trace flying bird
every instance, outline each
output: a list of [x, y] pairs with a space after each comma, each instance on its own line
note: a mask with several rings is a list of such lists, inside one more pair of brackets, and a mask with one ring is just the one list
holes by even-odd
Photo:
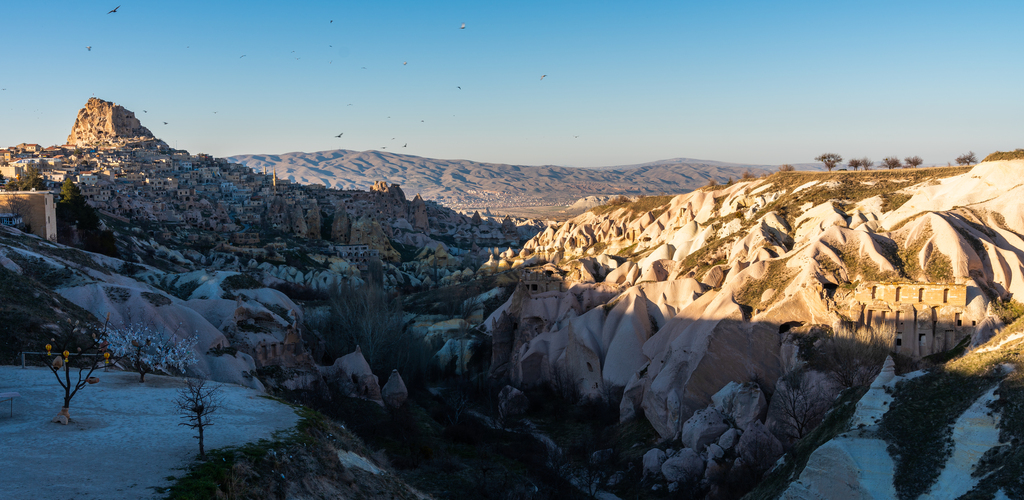
[[407, 147], [407, 143], [406, 142], [403, 146], [403, 148]]
[[465, 23], [462, 23], [460, 29], [465, 29], [466, 25]]
[[163, 122], [164, 125], [167, 125], [169, 123], [167, 122]]
[[363, 67], [360, 69], [366, 70], [367, 68], [368, 67]]
[[241, 55], [240, 58], [242, 58], [246, 57], [246, 55]]
[[108, 12], [107, 14], [116, 13], [120, 7], [120, 5], [116, 7]]
[[461, 90], [461, 86], [457, 86], [458, 89]]
[[144, 113], [148, 113], [148, 111], [147, 110], [143, 110]]
[[86, 46], [87, 50], [90, 51], [91, 51], [91, 46]]
[[548, 75], [544, 74], [546, 75], [542, 75], [540, 78], [540, 80], [542, 80]]
[[343, 134], [344, 133], [341, 133], [335, 136], [333, 137], [340, 138], [341, 138]]
[[352, 106], [352, 104], [350, 103], [348, 104], [346, 105], [348, 106]]
[[333, 20], [330, 20], [330, 23], [333, 23]]

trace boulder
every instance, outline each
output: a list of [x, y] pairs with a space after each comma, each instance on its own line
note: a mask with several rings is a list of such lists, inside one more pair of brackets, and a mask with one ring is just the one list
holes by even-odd
[[381, 390], [381, 396], [386, 406], [395, 409], [401, 407], [408, 397], [408, 391], [400, 374], [397, 369], [394, 369], [389, 377], [388, 381]]
[[736, 448], [737, 453], [744, 462], [753, 466], [766, 468], [783, 454], [783, 444], [759, 421], [754, 421], [740, 438]]
[[697, 452], [689, 448], [683, 448], [679, 453], [668, 459], [662, 464], [661, 471], [666, 480], [671, 483], [692, 483], [698, 481], [703, 475], [705, 467], [704, 461]]
[[728, 430], [719, 437], [718, 444], [722, 449], [727, 450], [732, 449], [738, 442], [743, 432], [738, 429], [733, 428]]
[[730, 382], [712, 397], [713, 404], [722, 414], [733, 419], [737, 428], [745, 429], [755, 420], [763, 420], [767, 411], [768, 405], [762, 392], [757, 384], [750, 382], [743, 383]]
[[701, 449], [705, 446], [718, 440], [723, 433], [730, 428], [725, 416], [714, 407], [710, 407], [696, 412], [683, 424], [680, 439], [688, 448]]
[[343, 394], [350, 397], [357, 397], [376, 402], [382, 406], [384, 405], [378, 380], [372, 371], [358, 345], [354, 352], [336, 359], [333, 365], [326, 367], [319, 367], [322, 374], [328, 382], [334, 382], [338, 384]]
[[668, 459], [666, 454], [662, 449], [654, 448], [643, 454], [643, 477], [645, 478], [660, 473], [663, 463]]
[[522, 391], [513, 387], [506, 385], [500, 392], [498, 396], [498, 404], [499, 414], [504, 418], [520, 415], [526, 412], [529, 407], [529, 400]]

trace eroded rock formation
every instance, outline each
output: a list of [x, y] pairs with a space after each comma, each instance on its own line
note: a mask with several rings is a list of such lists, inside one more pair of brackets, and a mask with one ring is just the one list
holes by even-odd
[[106, 101], [96, 98], [90, 98], [85, 107], [80, 110], [70, 134], [67, 139], [67, 143], [78, 146], [86, 146], [128, 140], [155, 140], [154, 136], [149, 129], [143, 126], [134, 113], [115, 103]]

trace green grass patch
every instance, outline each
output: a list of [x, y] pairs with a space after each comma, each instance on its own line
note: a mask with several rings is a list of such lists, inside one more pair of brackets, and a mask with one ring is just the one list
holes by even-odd
[[[746, 305], [754, 309], [765, 309], [773, 303], [796, 274], [796, 270], [790, 270], [786, 265], [786, 260], [779, 259], [768, 262], [768, 268], [760, 279], [747, 281], [739, 294], [735, 297], [738, 303]], [[762, 303], [762, 297], [768, 289], [774, 289], [775, 293]]]
[[257, 289], [264, 288], [264, 285], [251, 276], [245, 273], [239, 273], [227, 277], [222, 281], [221, 286], [222, 289], [227, 292], [238, 290], [251, 289]]
[[628, 221], [634, 220], [647, 212], [651, 212], [655, 219], [665, 212], [674, 196], [668, 195], [663, 196], [646, 196], [640, 197], [634, 201], [630, 201], [624, 197], [617, 197], [607, 204], [590, 209], [591, 212], [597, 215], [605, 215], [617, 210], [624, 210], [624, 218]]
[[970, 374], [957, 371], [950, 371], [940, 368], [917, 378], [897, 383], [892, 404], [885, 414], [879, 427], [879, 434], [889, 443], [888, 450], [895, 463], [893, 484], [899, 499], [904, 500], [914, 499], [925, 493], [937, 479], [952, 451], [952, 428], [957, 419], [986, 391], [998, 382], [998, 378], [987, 374]]

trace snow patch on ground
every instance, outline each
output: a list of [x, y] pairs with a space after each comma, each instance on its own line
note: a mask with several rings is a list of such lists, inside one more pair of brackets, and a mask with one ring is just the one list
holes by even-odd
[[955, 442], [951, 458], [947, 461], [937, 481], [932, 487], [929, 493], [921, 497], [922, 500], [953, 500], [970, 491], [976, 486], [980, 478], [970, 476], [978, 462], [989, 449], [1002, 445], [999, 439], [999, 415], [988, 408], [989, 404], [996, 399], [995, 392], [999, 385], [993, 387], [964, 412], [954, 425], [952, 438]]
[[355, 453], [348, 451], [338, 451], [338, 457], [340, 462], [347, 468], [357, 468], [378, 476], [384, 472], [381, 469], [371, 463], [365, 458]]
[[[22, 395], [13, 402], [13, 417], [6, 402], [0, 412], [0, 467], [3, 475], [0, 497], [14, 499], [140, 499], [163, 498], [151, 488], [169, 486], [168, 476], [181, 476], [180, 470], [197, 455], [198, 449], [192, 430], [178, 424], [183, 421], [175, 411], [173, 402], [182, 383], [180, 379], [150, 374], [139, 384], [139, 374], [97, 370], [94, 374], [101, 382], [84, 387], [71, 402], [71, 423], [67, 426], [50, 422], [62, 405], [63, 391], [48, 368], [0, 366], [0, 392], [17, 391]], [[206, 450], [272, 438], [274, 431], [293, 429], [299, 419], [291, 407], [261, 396], [260, 392], [240, 386], [214, 383], [220, 387], [221, 407], [213, 416], [214, 425], [205, 432]], [[77, 379], [77, 371], [72, 371], [73, 380]]]

